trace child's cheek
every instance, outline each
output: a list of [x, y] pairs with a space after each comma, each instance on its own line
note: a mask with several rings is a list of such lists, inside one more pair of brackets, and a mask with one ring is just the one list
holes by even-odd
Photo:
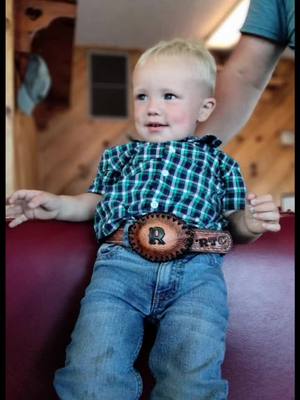
[[140, 105], [134, 105], [134, 114], [135, 120], [140, 120], [143, 114], [143, 107]]
[[190, 118], [188, 113], [185, 112], [181, 110], [174, 110], [176, 109], [172, 110], [172, 118], [173, 122], [177, 123], [178, 124], [185, 124], [189, 123]]

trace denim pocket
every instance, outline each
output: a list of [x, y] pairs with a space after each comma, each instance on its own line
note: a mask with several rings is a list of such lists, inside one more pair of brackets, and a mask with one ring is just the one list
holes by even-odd
[[223, 262], [224, 258], [224, 255], [217, 253], [213, 253], [209, 254], [211, 261], [212, 264], [216, 266], [221, 266]]
[[102, 243], [98, 250], [97, 258], [98, 256], [102, 258], [105, 257], [109, 257], [116, 253], [116, 252], [119, 247], [120, 246], [110, 243]]
[[199, 262], [208, 265], [215, 267], [222, 266], [224, 257], [222, 254], [216, 253], [192, 253], [191, 256], [193, 259], [194, 257], [199, 258]]

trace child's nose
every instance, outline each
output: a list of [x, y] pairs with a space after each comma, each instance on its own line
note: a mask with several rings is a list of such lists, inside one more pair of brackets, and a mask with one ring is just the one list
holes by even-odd
[[149, 101], [148, 105], [147, 114], [150, 115], [158, 115], [160, 112], [160, 108], [158, 102], [155, 100], [153, 99]]

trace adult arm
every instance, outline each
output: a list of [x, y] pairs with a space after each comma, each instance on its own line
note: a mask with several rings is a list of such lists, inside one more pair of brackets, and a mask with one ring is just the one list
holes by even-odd
[[228, 60], [218, 74], [217, 79], [215, 96], [217, 101], [216, 108], [207, 121], [199, 126], [197, 131], [197, 135], [202, 136], [202, 135], [212, 133], [220, 138], [224, 144], [228, 143], [241, 129], [246, 123], [250, 117], [258, 101], [271, 77], [275, 67], [284, 48], [283, 46], [271, 41], [257, 36], [242, 34], [241, 39]]

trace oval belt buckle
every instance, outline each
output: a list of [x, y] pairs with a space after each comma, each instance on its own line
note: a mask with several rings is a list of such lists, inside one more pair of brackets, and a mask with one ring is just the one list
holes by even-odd
[[130, 244], [133, 249], [145, 259], [156, 262], [166, 262], [177, 258], [186, 253], [192, 244], [194, 235], [192, 230], [188, 228], [185, 222], [173, 215], [161, 213], [151, 213], [145, 216], [139, 217], [135, 223], [129, 227], [128, 235]]

